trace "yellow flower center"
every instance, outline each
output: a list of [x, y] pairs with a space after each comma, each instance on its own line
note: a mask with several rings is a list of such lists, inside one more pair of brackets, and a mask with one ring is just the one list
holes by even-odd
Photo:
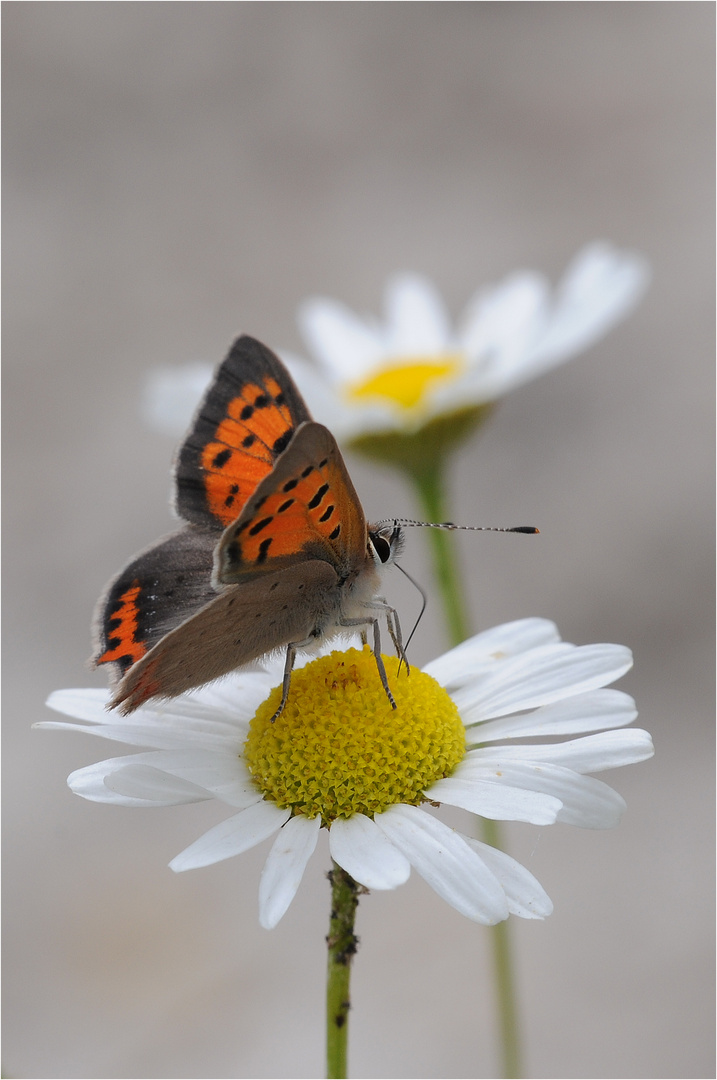
[[367, 378], [346, 388], [349, 399], [381, 398], [404, 409], [412, 409], [419, 405], [424, 399], [428, 391], [435, 383], [455, 379], [464, 369], [464, 359], [461, 353], [444, 353], [431, 359], [405, 358], [400, 362], [387, 362], [378, 370]]
[[465, 755], [465, 730], [453, 700], [431, 677], [413, 667], [409, 677], [403, 664], [399, 675], [396, 657], [384, 657], [387, 674], [398, 708], [392, 709], [380, 680], [372, 652], [366, 647], [324, 656], [293, 673], [287, 705], [274, 723], [270, 723], [280, 701], [281, 687], [276, 687], [254, 716], [245, 746], [245, 759], [254, 779], [268, 800], [312, 818], [319, 814], [325, 823], [357, 813], [372, 815], [398, 803], [421, 804], [425, 791], [436, 779], [449, 775]]

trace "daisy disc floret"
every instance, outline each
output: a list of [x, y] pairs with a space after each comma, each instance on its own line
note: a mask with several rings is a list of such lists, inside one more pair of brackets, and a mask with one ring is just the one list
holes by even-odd
[[390, 710], [370, 653], [355, 649], [323, 656], [294, 671], [287, 708], [272, 725], [282, 665], [268, 661], [266, 670], [240, 673], [169, 702], [143, 707], [124, 719], [106, 711], [107, 691], [71, 690], [54, 692], [47, 704], [74, 720], [45, 722], [38, 727], [79, 730], [146, 749], [81, 768], [67, 779], [72, 791], [93, 801], [139, 808], [217, 799], [236, 811], [171, 860], [173, 870], [188, 870], [223, 860], [274, 837], [262, 874], [259, 891], [260, 922], [273, 927], [289, 907], [324, 825], [332, 858], [356, 881], [370, 889], [392, 889], [406, 881], [413, 867], [448, 904], [475, 921], [492, 924], [512, 915], [543, 919], [553, 907], [537, 880], [512, 858], [446, 825], [435, 809], [441, 802], [483, 817], [548, 825], [557, 821], [589, 828], [616, 826], [626, 804], [612, 788], [588, 774], [643, 760], [654, 753], [649, 733], [627, 727], [637, 715], [627, 694], [604, 688], [631, 667], [630, 651], [619, 645], [574, 646], [561, 641], [553, 623], [529, 618], [478, 634], [419, 671], [384, 659], [398, 708]]
[[265, 797], [311, 819], [318, 814], [326, 825], [358, 813], [373, 816], [398, 803], [418, 805], [426, 798], [423, 793], [437, 780], [450, 775], [465, 755], [465, 729], [453, 700], [434, 679], [417, 669], [408, 674], [404, 663], [399, 677], [399, 661], [393, 656], [384, 659], [398, 707], [393, 710], [376, 675], [374, 657], [368, 648], [324, 656], [297, 672], [292, 679], [290, 698], [280, 718], [271, 723], [280, 698], [280, 688], [276, 688], [251, 721], [244, 754], [249, 771]]

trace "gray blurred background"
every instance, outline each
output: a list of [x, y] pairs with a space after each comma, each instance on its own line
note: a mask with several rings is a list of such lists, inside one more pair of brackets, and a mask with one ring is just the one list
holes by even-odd
[[[522, 826], [510, 829], [510, 850], [537, 875], [556, 905], [545, 924], [512, 922], [530, 1077], [714, 1077], [712, 1024], [713, 842], [712, 576], [713, 572], [713, 7], [712, 3], [18, 3], [4, 3], [5, 241], [5, 1075], [12, 1077], [315, 1077], [323, 1075], [324, 937], [328, 918], [327, 851], [313, 858], [295, 903], [275, 932], [257, 926], [257, 886], [266, 847], [211, 868], [174, 876], [168, 860], [227, 812], [217, 804], [135, 812], [82, 802], [64, 786], [70, 770], [123, 750], [82, 736], [30, 730], [52, 688], [104, 683], [86, 668], [91, 610], [105, 582], [134, 552], [172, 527], [167, 501], [173, 441], [144, 427], [138, 406], [146, 373], [155, 365], [220, 360], [237, 331], [246, 330], [273, 346], [303, 352], [293, 313], [302, 297], [321, 292], [378, 314], [385, 275], [404, 268], [430, 274], [456, 315], [475, 288], [526, 266], [557, 277], [584, 242], [604, 238], [645, 253], [655, 269], [652, 289], [634, 314], [582, 357], [509, 396], [482, 435], [464, 448], [452, 472], [452, 517], [477, 524], [535, 523], [540, 539], [463, 534], [460, 546], [475, 629], [530, 614], [554, 618], [567, 641], [620, 641], [635, 649], [635, 670], [619, 685], [633, 693], [658, 749], [654, 761], [607, 776], [629, 802], [621, 828], [603, 834]], [[447, 908], [415, 874], [405, 888], [361, 901], [351, 1036], [351, 1072], [354, 1077], [492, 1077], [497, 1071], [486, 932]], [[416, 513], [399, 475], [348, 462], [369, 517]], [[435, 598], [412, 651], [419, 664], [444, 650], [446, 643]], [[404, 563], [434, 594], [421, 535], [414, 534]], [[418, 603], [414, 594], [392, 579], [388, 590], [407, 624]]]

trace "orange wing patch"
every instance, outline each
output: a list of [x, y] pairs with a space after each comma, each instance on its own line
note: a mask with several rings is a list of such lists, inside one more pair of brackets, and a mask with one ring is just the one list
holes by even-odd
[[175, 468], [176, 508], [180, 516], [191, 523], [214, 529], [223, 529], [238, 518], [260, 482], [269, 474], [298, 427], [311, 419], [304, 402], [285, 368], [273, 353], [254, 339], [243, 335], [235, 341], [228, 355], [219, 367], [180, 450]]
[[276, 457], [288, 445], [294, 430], [292, 419], [280, 386], [272, 377], [267, 377], [262, 385], [247, 384], [239, 395], [230, 400], [227, 407], [227, 416], [217, 426], [214, 438], [202, 449], [201, 466], [204, 471], [207, 502], [211, 513], [225, 526], [230, 524], [264, 477], [270, 472]]
[[235, 569], [244, 564], [260, 565], [270, 558], [295, 556], [316, 538], [336, 545], [342, 530], [342, 509], [340, 505], [340, 496], [343, 489], [339, 472], [325, 459], [314, 465], [306, 465], [300, 474], [285, 481], [278, 489], [255, 503], [252, 516], [240, 522], [226, 550], [227, 563]]
[[116, 606], [107, 616], [106, 633], [107, 649], [94, 661], [97, 665], [114, 661], [119, 663], [124, 670], [143, 656], [147, 651], [146, 645], [138, 639], [140, 611], [138, 600], [141, 590], [140, 582], [136, 580], [118, 598]]

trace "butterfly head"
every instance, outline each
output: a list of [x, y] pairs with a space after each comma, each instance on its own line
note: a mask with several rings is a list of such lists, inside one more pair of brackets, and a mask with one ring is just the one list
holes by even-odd
[[385, 521], [368, 527], [368, 552], [377, 568], [394, 563], [403, 548], [404, 542], [403, 529], [394, 521]]

